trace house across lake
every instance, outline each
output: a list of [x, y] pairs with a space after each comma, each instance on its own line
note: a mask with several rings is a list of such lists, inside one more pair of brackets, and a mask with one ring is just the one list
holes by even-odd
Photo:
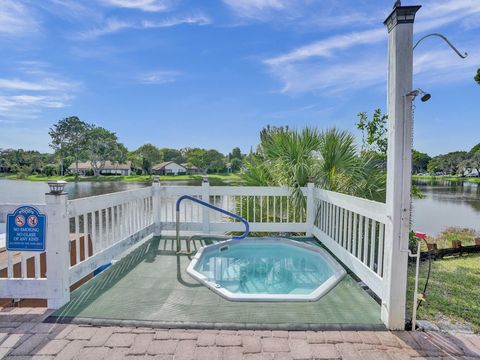
[[192, 164], [186, 163], [178, 164], [173, 161], [168, 161], [152, 166], [152, 173], [156, 175], [172, 175], [195, 174], [200, 174], [204, 172]]
[[[100, 175], [120, 175], [127, 176], [131, 174], [131, 160], [124, 163], [120, 163], [116, 162], [106, 161], [104, 165], [100, 169]], [[78, 175], [85, 176], [93, 173], [93, 168], [90, 162], [79, 162], [78, 165]], [[77, 168], [75, 163], [72, 163], [68, 168], [70, 172], [74, 174], [77, 173]]]

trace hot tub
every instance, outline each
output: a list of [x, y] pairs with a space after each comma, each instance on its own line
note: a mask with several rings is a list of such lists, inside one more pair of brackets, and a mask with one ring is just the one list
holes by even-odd
[[248, 238], [240, 240], [229, 240], [204, 247], [199, 250], [187, 268], [187, 273], [218, 294], [232, 301], [316, 301], [324, 295], [338, 283], [346, 273], [342, 266], [326, 251], [318, 246], [283, 238]]

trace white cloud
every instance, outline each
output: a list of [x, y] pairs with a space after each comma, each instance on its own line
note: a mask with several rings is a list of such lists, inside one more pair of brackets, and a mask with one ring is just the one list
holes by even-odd
[[140, 10], [148, 12], [157, 12], [166, 11], [170, 9], [170, 5], [171, 1], [161, 0], [102, 0], [103, 3], [110, 6]]
[[[385, 82], [386, 74], [386, 53], [379, 53], [386, 50], [378, 45], [385, 43], [387, 38], [385, 28], [381, 28], [357, 31], [352, 33], [332, 36], [297, 48], [283, 54], [265, 59], [264, 63], [268, 68], [269, 72], [283, 84], [281, 91], [285, 93], [320, 92], [334, 92], [352, 90], [367, 87]], [[450, 0], [433, 4], [418, 14], [415, 29], [416, 33], [421, 34], [452, 23], [470, 24], [480, 16], [480, 1], [474, 0]], [[438, 50], [433, 49], [426, 55], [419, 53], [420, 48], [416, 50], [415, 61], [415, 71], [425, 79], [429, 75], [440, 81], [455, 81], [452, 70], [457, 71], [462, 79], [475, 67], [475, 57], [471, 54], [468, 61], [464, 61], [460, 59], [448, 49], [442, 47]], [[357, 46], [363, 46], [362, 53], [369, 56], [358, 56]], [[470, 48], [477, 48], [477, 44], [471, 44]]]
[[353, 46], [371, 44], [385, 39], [385, 29], [375, 29], [335, 36], [304, 46], [298, 48], [288, 53], [265, 60], [265, 63], [271, 65], [279, 65], [283, 63], [289, 63], [308, 59], [314, 57], [328, 57], [332, 56], [334, 50], [338, 50], [347, 49]]
[[263, 18], [267, 12], [267, 14], [272, 11], [284, 10], [287, 6], [288, 1], [284, 0], [223, 0], [225, 4], [232, 8], [239, 16], [249, 18]]
[[184, 24], [199, 25], [207, 25], [211, 23], [210, 18], [202, 14], [189, 16], [181, 17], [172, 17], [159, 21], [154, 21], [146, 20], [141, 23], [141, 28], [154, 28], [171, 27]]
[[22, 120], [29, 120], [37, 118], [41, 113], [43, 109], [50, 108], [61, 108], [69, 106], [81, 84], [64, 79], [59, 75], [49, 70], [48, 65], [40, 62], [32, 61], [25, 61], [15, 65], [17, 77], [7, 78], [0, 78], [0, 119], [4, 122], [19, 122]]
[[44, 79], [40, 82], [25, 81], [18, 79], [4, 79], [0, 78], [0, 89], [9, 90], [16, 90], [37, 91], [58, 90], [67, 88], [69, 85], [68, 83], [53, 79]]
[[100, 26], [81, 33], [79, 37], [82, 39], [93, 39], [102, 36], [110, 34], [126, 29], [135, 27], [134, 23], [128, 21], [124, 21], [113, 18], [109, 18]]
[[174, 82], [178, 79], [178, 77], [182, 75], [181, 73], [175, 71], [163, 70], [156, 70], [158, 71], [153, 71], [142, 74], [138, 76], [137, 81], [143, 84], [162, 84]]
[[23, 35], [38, 30], [39, 26], [38, 22], [26, 7], [17, 1], [9, 0], [0, 0], [0, 35], [3, 34], [12, 36]]
[[205, 25], [210, 23], [210, 19], [206, 16], [202, 14], [198, 14], [196, 15], [191, 15], [179, 17], [172, 17], [161, 20], [154, 21], [150, 20], [145, 20], [140, 22], [126, 21], [113, 18], [108, 19], [100, 26], [83, 32], [79, 34], [79, 38], [85, 40], [94, 39], [98, 37], [115, 33], [127, 29], [144, 29], [159, 28], [172, 27], [186, 24], [189, 25]]

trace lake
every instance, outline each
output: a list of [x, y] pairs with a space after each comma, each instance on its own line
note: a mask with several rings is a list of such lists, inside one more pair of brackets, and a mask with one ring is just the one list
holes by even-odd
[[447, 227], [452, 226], [469, 228], [480, 231], [480, 184], [468, 182], [453, 182], [436, 180], [432, 181], [418, 180], [414, 181], [425, 197], [421, 199], [414, 199], [413, 205], [412, 229], [434, 235], [437, 234]]
[[[424, 195], [424, 199], [413, 199], [413, 210], [412, 229], [433, 235], [437, 234], [445, 228], [451, 226], [467, 227], [480, 231], [480, 184], [442, 181], [415, 181]], [[0, 179], [0, 203], [44, 203], [44, 195], [49, 189], [47, 183]], [[85, 197], [150, 186], [148, 183], [111, 182], [80, 182], [76, 183], [68, 183], [66, 187], [70, 199]], [[163, 185], [192, 185], [193, 183], [184, 181], [166, 182]]]

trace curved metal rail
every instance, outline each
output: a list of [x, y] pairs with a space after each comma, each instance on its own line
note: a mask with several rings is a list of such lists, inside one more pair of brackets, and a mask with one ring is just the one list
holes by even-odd
[[420, 42], [429, 37], [435, 36], [440, 38], [445, 41], [456, 54], [463, 59], [465, 59], [468, 55], [468, 53], [466, 51], [463, 55], [444, 35], [437, 33], [433, 33], [425, 36], [418, 40], [414, 46], [413, 47], [413, 51], [418, 46]]
[[[183, 195], [177, 199], [176, 206], [176, 237], [177, 253], [181, 253], [180, 239], [179, 241], [180, 223], [180, 205], [183, 200], [190, 200], [213, 210], [217, 211], [242, 222], [245, 226], [245, 230], [243, 234], [238, 236], [233, 236], [232, 239], [242, 239], [248, 236], [249, 232], [249, 224], [247, 220], [240, 216], [206, 202], [198, 199], [194, 197], [187, 195]], [[187, 253], [190, 253], [190, 237], [187, 241]]]

